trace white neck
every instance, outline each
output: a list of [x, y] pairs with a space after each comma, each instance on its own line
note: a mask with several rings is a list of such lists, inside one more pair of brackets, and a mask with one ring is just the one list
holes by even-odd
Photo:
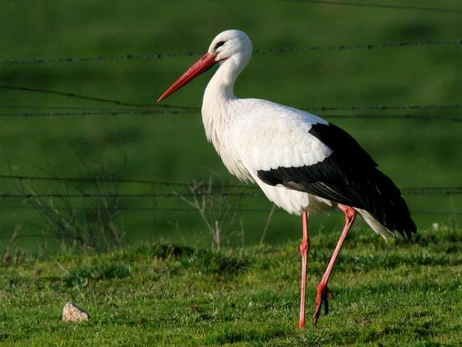
[[235, 54], [222, 63], [209, 82], [204, 93], [202, 108], [202, 116], [207, 138], [215, 144], [217, 134], [227, 122], [231, 116], [233, 107], [232, 103], [238, 99], [234, 94], [234, 84], [237, 78], [249, 61], [250, 56], [245, 56], [242, 54]]

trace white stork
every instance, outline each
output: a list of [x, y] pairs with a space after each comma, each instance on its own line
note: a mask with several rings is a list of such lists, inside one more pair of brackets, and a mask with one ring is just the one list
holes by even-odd
[[303, 235], [300, 250], [302, 259], [301, 274], [301, 293], [299, 327], [303, 327], [305, 323], [305, 292], [309, 247], [308, 214], [338, 207], [345, 215], [345, 225], [324, 275], [317, 288], [316, 304], [313, 319], [317, 323], [323, 303], [327, 314], [328, 305], [327, 296], [333, 297], [327, 285], [343, 244], [358, 213], [373, 230], [384, 237], [398, 233], [409, 237], [416, 229], [407, 206], [399, 190], [391, 180], [377, 168], [377, 164], [355, 139], [343, 130], [321, 118], [304, 111], [259, 99], [244, 99], [236, 97], [233, 90], [235, 81], [250, 60], [252, 52], [252, 43], [244, 32], [237, 30], [227, 30], [215, 37], [206, 53], [179, 78], [157, 101], [164, 99], [216, 64], [220, 65], [208, 84], [203, 97], [202, 116], [207, 138], [214, 146], [229, 171], [243, 181], [256, 182], [271, 201], [291, 214], [302, 215]]

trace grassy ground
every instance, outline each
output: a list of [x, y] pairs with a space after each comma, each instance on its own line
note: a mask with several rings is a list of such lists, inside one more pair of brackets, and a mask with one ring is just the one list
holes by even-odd
[[[330, 287], [336, 296], [331, 302], [331, 312], [314, 327], [297, 330], [300, 220], [278, 211], [269, 219], [271, 205], [262, 197], [207, 201], [210, 221], [221, 218], [224, 248], [221, 254], [209, 251], [211, 237], [199, 213], [179, 198], [137, 199], [78, 199], [36, 198], [39, 193], [190, 193], [187, 187], [94, 182], [18, 181], [0, 178], [0, 193], [32, 193], [36, 199], [0, 199], [0, 254], [7, 256], [0, 266], [0, 341], [5, 345], [198, 345], [238, 344], [243, 345], [461, 345], [461, 230], [452, 226], [460, 223], [461, 195], [406, 195], [420, 232], [414, 244], [401, 241], [386, 243], [358, 223], [344, 251]], [[45, 0], [32, 2], [0, 1], [2, 61], [20, 59], [112, 56], [166, 52], [203, 52], [216, 33], [229, 28], [243, 29], [250, 35], [257, 49], [268, 48], [448, 40], [459, 39], [462, 22], [458, 13], [304, 3], [300, 1], [235, 1], [58, 1]], [[210, 177], [228, 183], [229, 176], [213, 149], [205, 140], [199, 114], [66, 117], [6, 117], [12, 113], [103, 111], [120, 110], [121, 106], [48, 94], [1, 89], [0, 174], [85, 177], [90, 176], [169, 181], [207, 181]], [[458, 45], [368, 50], [326, 50], [291, 53], [256, 54], [235, 88], [238, 96], [263, 98], [309, 110], [315, 106], [460, 104], [460, 72], [461, 51]], [[459, 186], [462, 163], [460, 122], [384, 119], [340, 118], [331, 119], [356, 137], [400, 187]], [[0, 85], [47, 89], [150, 105], [196, 58], [181, 56], [162, 59], [115, 59], [66, 63], [0, 65]], [[313, 251], [310, 258], [309, 307], [313, 307], [314, 290], [332, 250], [343, 217], [336, 213], [311, 219]], [[169, 100], [169, 104], [198, 107], [209, 73]], [[91, 313], [90, 323], [70, 325], [60, 322], [61, 307], [71, 299]], [[385, 114], [409, 113], [430, 116], [460, 116], [460, 110], [389, 111]], [[117, 240], [117, 252], [96, 254], [107, 240]], [[420, 1], [407, 0], [389, 4], [427, 6]], [[458, 7], [460, 0], [448, 0], [437, 6]], [[264, 235], [267, 246], [237, 247], [256, 244]], [[161, 240], [177, 246], [162, 246]], [[315, 112], [328, 118], [329, 112]], [[379, 5], [386, 1], [368, 0]]]
[[[2, 59], [32, 60], [39, 58], [90, 57], [167, 52], [203, 52], [216, 33], [229, 28], [239, 28], [249, 33], [256, 49], [321, 45], [347, 45], [460, 39], [461, 26], [460, 15], [456, 13], [315, 4], [298, 1], [271, 1], [263, 7], [261, 1], [246, 2], [242, 1], [78, 1], [65, 0], [28, 2], [6, 1], [0, 2], [0, 18], [3, 24]], [[105, 175], [127, 179], [145, 179], [178, 181], [207, 180], [215, 173], [227, 182], [229, 176], [212, 147], [205, 140], [199, 114], [153, 116], [23, 117], [3, 117], [0, 141], [0, 174], [79, 176]], [[334, 50], [291, 53], [256, 54], [238, 82], [236, 91], [239, 96], [264, 98], [310, 110], [314, 106], [441, 104], [460, 104], [460, 72], [461, 51], [459, 46], [388, 48], [373, 50]], [[381, 119], [377, 120], [334, 118], [335, 122], [354, 135], [399, 186], [460, 186], [460, 122]], [[0, 84], [5, 85], [56, 90], [150, 105], [196, 58], [182, 56], [162, 59], [114, 60], [41, 64], [1, 64], [0, 69]], [[123, 228], [130, 240], [136, 242], [162, 238], [185, 244], [209, 242], [200, 216], [194, 211], [184, 211], [188, 206], [177, 199], [121, 199], [118, 204], [123, 210]], [[20, 226], [17, 244], [36, 249], [44, 242], [50, 243], [49, 231], [38, 212], [25, 200], [1, 199], [0, 204], [0, 238], [6, 242]], [[109, 110], [121, 107], [54, 95], [1, 89], [0, 106], [3, 113], [30, 112], [71, 112], [94, 108]], [[419, 227], [425, 228], [452, 218], [460, 220], [460, 196], [412, 196], [406, 196]], [[245, 244], [255, 244], [260, 238], [271, 206], [264, 198], [242, 201], [237, 206], [263, 211], [239, 213], [245, 229]], [[277, 243], [299, 238], [299, 220], [276, 212], [267, 233], [267, 241]], [[170, 104], [199, 106], [209, 72], [169, 100]], [[125, 184], [109, 190], [129, 193], [185, 192], [180, 188]], [[459, 116], [459, 110], [406, 111], [395, 112], [433, 116]], [[57, 192], [56, 182], [32, 182], [39, 193]], [[12, 180], [0, 179], [0, 193], [17, 193], [18, 189]], [[84, 199], [71, 201], [71, 210], [83, 214], [90, 203]], [[339, 223], [333, 218], [315, 217], [313, 222], [328, 229]], [[94, 184], [79, 183], [74, 191], [99, 192]], [[399, 5], [424, 6], [419, 1], [386, 2]], [[444, 1], [448, 8], [459, 6], [459, 1]], [[59, 199], [53, 199], [54, 207], [64, 206]], [[314, 111], [327, 117], [328, 112]]]
[[[103, 255], [55, 256], [45, 261], [22, 254], [12, 254], [8, 262], [1, 265], [0, 288], [0, 337], [3, 345], [69, 346], [82, 345], [140, 345], [226, 345], [245, 346], [249, 345], [390, 346], [402, 345], [417, 346], [457, 346], [462, 344], [462, 282], [462, 250], [460, 240], [462, 233], [460, 229], [442, 227], [438, 230], [424, 230], [409, 242], [400, 239], [387, 243], [368, 230], [355, 230], [347, 242], [330, 285], [336, 299], [330, 301], [330, 315], [322, 316], [316, 327], [309, 323], [304, 330], [297, 329], [299, 290], [299, 267], [298, 244], [292, 243], [281, 246], [266, 246], [228, 249], [220, 253], [184, 247], [157, 244], [129, 248]], [[313, 235], [309, 269], [308, 314], [313, 309], [315, 289], [336, 241], [335, 234]], [[68, 324], [60, 321], [62, 307], [70, 299], [91, 313], [88, 323]]]

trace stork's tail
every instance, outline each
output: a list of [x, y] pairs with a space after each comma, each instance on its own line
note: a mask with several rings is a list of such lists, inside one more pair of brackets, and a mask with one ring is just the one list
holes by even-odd
[[377, 189], [377, 193], [379, 196], [375, 199], [367, 210], [363, 209], [356, 209], [370, 227], [376, 232], [385, 238], [388, 236], [396, 236], [397, 233], [409, 238], [416, 232], [417, 228], [410, 215], [410, 212], [406, 203], [402, 197], [400, 191], [387, 176], [381, 174], [383, 181], [387, 181], [388, 190], [383, 191]]
[[356, 209], [357, 211], [368, 225], [378, 234], [381, 235], [386, 241], [390, 236], [394, 237], [396, 236], [396, 232], [390, 230], [385, 227], [373, 217], [371, 215], [368, 211], [361, 209]]

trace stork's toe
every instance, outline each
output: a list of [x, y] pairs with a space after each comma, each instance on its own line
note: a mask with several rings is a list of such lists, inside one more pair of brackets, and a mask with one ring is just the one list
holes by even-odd
[[326, 316], [328, 313], [328, 297], [333, 298], [333, 295], [325, 284], [321, 283], [320, 284], [317, 289], [316, 304], [315, 311], [313, 315], [313, 320], [315, 324], [316, 324], [319, 318], [322, 307], [324, 305]]

